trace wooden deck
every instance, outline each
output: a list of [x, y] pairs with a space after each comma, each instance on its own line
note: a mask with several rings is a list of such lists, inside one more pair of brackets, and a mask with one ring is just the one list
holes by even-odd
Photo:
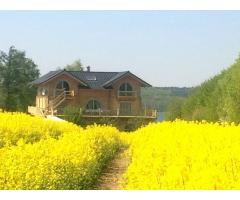
[[[135, 114], [134, 113], [123, 115], [125, 114], [120, 114], [120, 112], [118, 111], [101, 111], [103, 110], [95, 111], [81, 111], [80, 109], [79, 114], [84, 118], [134, 118], [151, 119], [155, 119], [157, 118], [157, 114], [156, 110], [146, 110], [141, 113]], [[46, 117], [47, 115], [64, 116], [64, 114], [57, 113], [51, 114], [51, 112], [47, 112], [42, 109], [37, 107], [29, 106], [28, 108], [28, 112], [33, 115], [41, 116]]]
[[147, 118], [156, 119], [157, 117], [157, 115], [156, 114], [148, 115], [106, 115], [102, 114], [100, 115], [94, 114], [96, 115], [88, 114], [83, 114], [82, 117], [89, 118]]
[[[79, 112], [80, 115], [85, 118], [133, 118], [152, 119], [156, 119], [157, 117], [157, 111], [155, 110], [143, 108], [136, 112], [132, 112], [131, 110], [122, 110], [118, 108], [119, 109], [111, 110], [105, 110], [101, 109], [93, 110], [86, 110], [80, 109]], [[45, 117], [48, 115], [63, 116], [63, 114], [59, 113], [58, 106], [59, 105], [68, 98], [72, 96], [64, 91], [63, 93], [53, 100], [48, 103], [49, 104], [43, 103], [45, 102], [45, 98], [43, 99], [39, 97], [37, 97], [40, 103], [37, 104], [37, 106], [28, 106], [28, 112], [33, 115], [41, 116]]]
[[[145, 118], [152, 119], [156, 119], [156, 116], [148, 116], [132, 115], [82, 115], [83, 118], [138, 118], [147, 119]], [[55, 116], [65, 116], [63, 115], [59, 115], [61, 114], [57, 115]]]
[[157, 112], [158, 111], [154, 110], [145, 109], [138, 113], [129, 113], [125, 114], [120, 112], [118, 108], [117, 110], [110, 110], [86, 111], [82, 111], [82, 117], [89, 118], [143, 118], [156, 119], [157, 117]]

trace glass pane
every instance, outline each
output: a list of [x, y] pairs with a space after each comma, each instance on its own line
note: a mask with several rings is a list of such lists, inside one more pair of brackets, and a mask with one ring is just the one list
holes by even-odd
[[99, 102], [95, 100], [90, 100], [92, 101], [89, 101], [86, 107], [88, 109], [92, 110], [96, 110], [100, 108], [101, 108], [100, 103]]
[[125, 91], [125, 83], [121, 85], [119, 90], [121, 91]]
[[87, 105], [87, 109], [93, 109], [93, 101], [89, 101]]
[[132, 91], [132, 86], [131, 85], [127, 83], [127, 85], [125, 86], [127, 86], [126, 90], [128, 91]]
[[66, 89], [64, 90], [69, 91], [69, 86], [67, 82], [65, 81], [61, 81], [63, 80], [59, 81], [57, 85], [57, 89], [61, 90], [62, 89]]
[[100, 107], [100, 103], [98, 101], [94, 100], [94, 109], [99, 109]]
[[59, 81], [57, 85], [57, 89], [62, 89], [62, 81]]
[[119, 89], [121, 91], [132, 91], [132, 87], [129, 83], [125, 83], [121, 85]]

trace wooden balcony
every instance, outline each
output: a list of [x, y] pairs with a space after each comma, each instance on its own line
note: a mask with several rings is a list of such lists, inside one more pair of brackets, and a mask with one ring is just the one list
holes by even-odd
[[137, 92], [135, 91], [118, 91], [118, 95], [117, 93], [118, 100], [123, 101], [128, 101], [135, 100], [137, 97]]
[[156, 110], [152, 110], [146, 109], [147, 110], [142, 110], [136, 113], [137, 112], [132, 112], [125, 115], [121, 112], [120, 111], [119, 109], [115, 110], [106, 110], [99, 109], [95, 110], [85, 110], [81, 111], [83, 117], [90, 118], [97, 118], [102, 117], [102, 118], [106, 117], [113, 118], [147, 118], [156, 119], [157, 117], [157, 112]]

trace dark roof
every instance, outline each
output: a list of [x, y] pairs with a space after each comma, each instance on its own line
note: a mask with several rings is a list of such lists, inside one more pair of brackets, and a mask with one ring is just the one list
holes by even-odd
[[120, 72], [115, 76], [104, 84], [103, 87], [105, 87], [109, 86], [115, 82], [116, 81], [123, 77], [123, 76], [128, 75], [136, 79], [140, 82], [141, 82], [143, 87], [146, 86], [144, 87], [149, 86], [147, 87], [152, 86], [135, 75], [130, 72], [131, 71], [127, 71], [125, 72]]
[[128, 71], [124, 71], [126, 72], [120, 72], [118, 73], [110, 79], [104, 83], [103, 83], [102, 87], [103, 86], [107, 85], [113, 82], [119, 78], [123, 76], [123, 75], [128, 73]]
[[58, 74], [62, 72], [62, 70], [59, 70], [55, 71], [51, 71], [48, 73], [35, 80], [32, 82], [30, 83], [35, 85], [40, 84], [47, 81], [48, 80], [52, 78]]
[[90, 71], [92, 72], [84, 71], [71, 71], [59, 70], [57, 71], [51, 71], [38, 79], [32, 82], [33, 85], [37, 85], [45, 82], [61, 74], [62, 73], [66, 73], [73, 77], [77, 79], [81, 82], [85, 84], [86, 84], [86, 86], [90, 88], [97, 89], [103, 88], [111, 85], [111, 84], [125, 75], [128, 74], [135, 77], [136, 78], [141, 82], [143, 86], [152, 86], [150, 85], [141, 79], [134, 75], [130, 72], [129, 71], [119, 72], [96, 72]]
[[[90, 88], [102, 88], [102, 85], [114, 77], [118, 75], [118, 72], [96, 72], [78, 71], [67, 71], [71, 74], [77, 78], [84, 81]], [[88, 77], [92, 77], [95, 76], [96, 78], [96, 80], [88, 80]]]

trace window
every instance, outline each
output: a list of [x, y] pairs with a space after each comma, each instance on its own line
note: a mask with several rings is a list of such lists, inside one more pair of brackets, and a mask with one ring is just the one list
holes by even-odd
[[69, 91], [69, 85], [66, 81], [62, 80], [60, 80], [57, 85], [56, 88], [55, 92], [55, 96], [61, 95], [60, 94], [64, 91], [62, 90]]
[[119, 91], [119, 96], [132, 96], [133, 95], [133, 91], [132, 86], [128, 83], [124, 83], [120, 86]]
[[63, 89], [67, 91], [69, 91], [69, 85], [66, 81], [62, 80], [58, 82], [56, 89], [59, 90], [63, 90]]
[[40, 95], [44, 96], [48, 95], [48, 90], [45, 88], [40, 88], [38, 91], [38, 95]]
[[97, 110], [101, 108], [101, 104], [96, 100], [90, 100], [87, 105], [86, 108], [88, 110]]
[[120, 86], [119, 90], [122, 91], [132, 91], [132, 86], [128, 83], [124, 83]]

